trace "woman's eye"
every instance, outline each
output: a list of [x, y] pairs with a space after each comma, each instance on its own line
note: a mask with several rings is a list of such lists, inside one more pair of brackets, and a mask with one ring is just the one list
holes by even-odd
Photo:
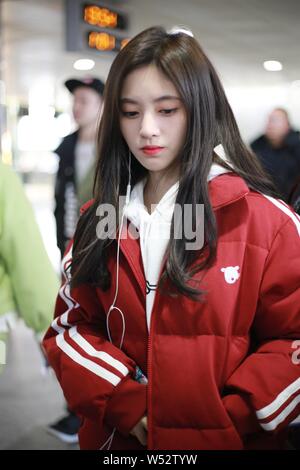
[[132, 118], [137, 116], [138, 112], [134, 111], [122, 111], [122, 115], [129, 118]]
[[164, 109], [160, 110], [160, 113], [167, 115], [173, 114], [173, 113], [177, 111], [178, 108], [173, 108], [171, 109]]

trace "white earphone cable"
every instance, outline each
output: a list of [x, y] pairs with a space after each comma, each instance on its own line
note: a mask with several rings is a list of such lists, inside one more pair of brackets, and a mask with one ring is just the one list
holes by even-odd
[[[108, 311], [106, 318], [106, 325], [109, 342], [113, 344], [113, 342], [110, 331], [109, 323], [109, 319], [112, 311], [115, 310], [119, 312], [121, 316], [122, 320], [122, 333], [120, 342], [119, 349], [122, 349], [126, 328], [126, 324], [125, 319], [123, 312], [119, 308], [115, 306], [118, 295], [119, 285], [119, 266], [120, 246], [120, 242], [124, 223], [125, 213], [125, 209], [128, 204], [130, 200], [131, 184], [131, 153], [129, 150], [128, 178], [128, 183], [126, 191], [125, 206], [123, 207], [121, 223], [119, 229], [117, 248], [117, 256], [116, 260], [117, 264], [116, 269], [116, 286], [114, 298], [113, 302]], [[114, 428], [111, 434], [99, 450], [103, 450], [107, 444], [107, 449], [105, 450], [110, 450], [116, 430], [116, 428]]]

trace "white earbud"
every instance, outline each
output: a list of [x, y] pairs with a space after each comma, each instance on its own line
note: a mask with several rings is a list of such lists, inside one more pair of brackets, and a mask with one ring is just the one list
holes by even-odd
[[129, 154], [128, 171], [128, 183], [126, 193], [125, 205], [127, 205], [128, 204], [130, 199], [131, 185], [131, 153], [129, 149]]

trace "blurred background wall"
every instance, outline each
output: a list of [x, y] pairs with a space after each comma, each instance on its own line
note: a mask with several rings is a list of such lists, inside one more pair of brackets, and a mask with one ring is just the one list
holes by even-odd
[[[1, 0], [1, 103], [6, 105], [7, 130], [2, 128], [1, 135], [3, 159], [16, 161], [24, 172], [34, 164], [37, 170], [55, 171], [55, 158], [48, 153], [55, 148], [59, 140], [70, 130], [72, 123], [69, 113], [70, 98], [62, 83], [67, 77], [85, 75], [89, 72], [74, 70], [73, 66], [77, 59], [91, 59], [96, 63], [91, 72], [105, 79], [116, 52], [98, 50], [87, 46], [88, 31], [107, 32], [119, 38], [129, 38], [148, 26], [159, 24], [169, 27], [175, 24], [182, 24], [191, 28], [219, 72], [245, 140], [249, 141], [262, 131], [268, 112], [275, 106], [285, 106], [290, 113], [292, 122], [296, 127], [300, 125], [300, 69], [298, 44], [300, 40], [300, 2], [296, 0], [266, 0], [262, 1], [256, 0], [132, 0], [122, 1], [118, 0], [89, 2], [78, 0]], [[125, 29], [99, 27], [85, 23], [83, 19], [83, 8], [85, 4], [98, 5], [116, 12], [126, 19]], [[273, 72], [266, 71], [262, 64], [268, 60], [281, 61], [282, 70]], [[70, 22], [72, 31], [68, 33], [67, 26]], [[69, 33], [69, 40], [68, 51], [66, 44]], [[81, 19], [75, 16], [82, 13]]]

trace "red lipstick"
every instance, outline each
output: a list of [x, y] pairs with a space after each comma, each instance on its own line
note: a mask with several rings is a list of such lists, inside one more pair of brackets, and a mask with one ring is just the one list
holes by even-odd
[[146, 146], [141, 149], [146, 155], [155, 155], [161, 152], [164, 148], [165, 147], [153, 146]]

